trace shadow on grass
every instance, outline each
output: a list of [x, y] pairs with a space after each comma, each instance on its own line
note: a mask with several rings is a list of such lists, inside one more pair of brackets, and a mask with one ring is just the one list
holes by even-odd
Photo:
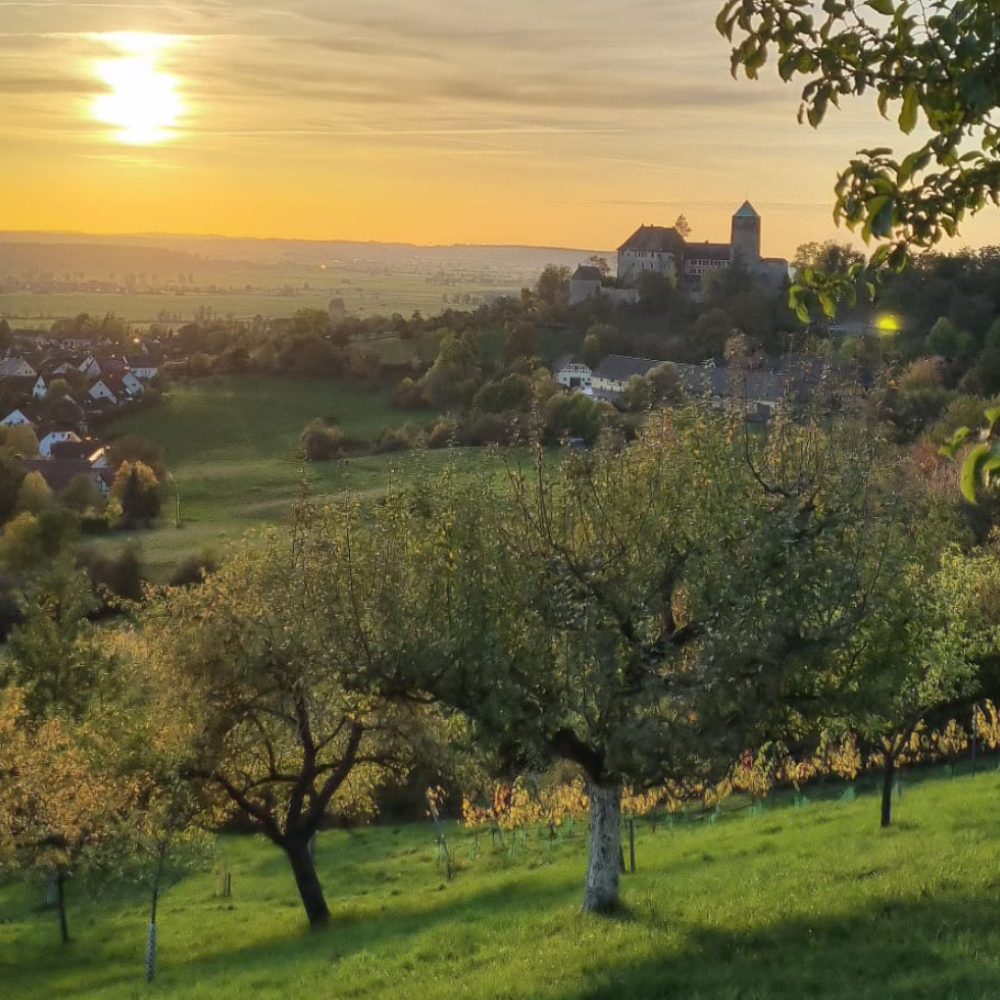
[[[446, 923], [465, 928], [523, 917], [526, 905], [537, 911], [571, 905], [583, 892], [578, 878], [570, 877], [543, 885], [531, 882], [529, 873], [523, 873], [525, 878], [453, 900], [429, 896], [427, 905], [417, 906], [393, 902], [393, 908], [378, 914], [369, 909], [354, 915], [350, 901], [338, 908], [336, 898], [331, 899], [332, 919], [327, 926], [311, 930], [303, 919], [302, 926], [285, 934], [250, 941], [245, 945], [186, 960], [170, 961], [163, 955], [156, 985], [182, 993], [184, 985], [220, 983], [229, 985], [237, 974], [249, 990], [256, 979], [279, 981], [294, 976], [303, 963], [320, 958], [335, 965], [356, 953], [407, 947], [407, 941]], [[141, 987], [141, 967], [136, 966], [133, 972], [96, 975], [57, 994], [62, 998], [114, 988]], [[221, 913], [216, 930], [231, 939], [235, 932]]]
[[[676, 997], [691, 1000], [922, 1000], [993, 1000], [1000, 995], [1000, 924], [995, 899], [977, 896], [901, 902], [882, 900], [865, 909], [840, 917], [787, 919], [759, 929], [736, 932], [693, 926], [685, 935], [685, 945], [639, 963], [610, 965], [596, 975], [590, 990], [565, 994], [566, 1000], [663, 1000]], [[668, 917], [641, 907], [630, 915], [635, 934], [648, 935], [655, 952], [657, 938], [664, 938]]]

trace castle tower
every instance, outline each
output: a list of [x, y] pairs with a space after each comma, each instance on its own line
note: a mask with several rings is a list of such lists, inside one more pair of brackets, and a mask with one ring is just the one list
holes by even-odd
[[740, 258], [746, 264], [750, 265], [759, 263], [761, 259], [761, 217], [747, 200], [732, 218], [731, 241], [733, 259]]

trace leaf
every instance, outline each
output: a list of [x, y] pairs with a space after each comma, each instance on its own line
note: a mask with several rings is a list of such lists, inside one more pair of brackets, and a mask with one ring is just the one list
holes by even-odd
[[867, 5], [878, 13], [887, 16], [892, 16], [895, 11], [895, 6], [893, 0], [867, 0]]
[[906, 89], [899, 118], [899, 127], [907, 135], [911, 134], [916, 127], [919, 107], [919, 94], [916, 86], [911, 84]]
[[977, 487], [979, 480], [981, 464], [991, 455], [990, 445], [982, 444], [971, 450], [962, 467], [960, 479], [960, 486], [962, 494], [970, 504], [977, 504]]

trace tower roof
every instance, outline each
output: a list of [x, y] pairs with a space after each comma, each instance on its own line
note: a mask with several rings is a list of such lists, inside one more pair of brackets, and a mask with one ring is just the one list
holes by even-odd
[[759, 218], [760, 216], [749, 201], [747, 200], [734, 215], [734, 218]]

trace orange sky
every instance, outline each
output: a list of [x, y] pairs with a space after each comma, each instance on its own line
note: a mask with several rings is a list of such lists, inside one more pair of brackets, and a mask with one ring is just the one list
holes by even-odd
[[[764, 217], [764, 252], [790, 255], [800, 242], [837, 235], [830, 218], [835, 171], [859, 147], [899, 141], [891, 125], [860, 106], [832, 117], [819, 133], [796, 125], [797, 92], [772, 80], [754, 84], [729, 78], [727, 45], [713, 31], [716, 0], [504, 0], [421, 0], [420, 4], [374, 0], [173, 0], [169, 3], [116, 0], [0, 0], [0, 230], [149, 231], [442, 243], [504, 243], [613, 248], [641, 222], [669, 224], [684, 211], [696, 239], [724, 239], [731, 212], [748, 196]], [[966, 242], [1000, 242], [1000, 214], [993, 212], [966, 228]]]

